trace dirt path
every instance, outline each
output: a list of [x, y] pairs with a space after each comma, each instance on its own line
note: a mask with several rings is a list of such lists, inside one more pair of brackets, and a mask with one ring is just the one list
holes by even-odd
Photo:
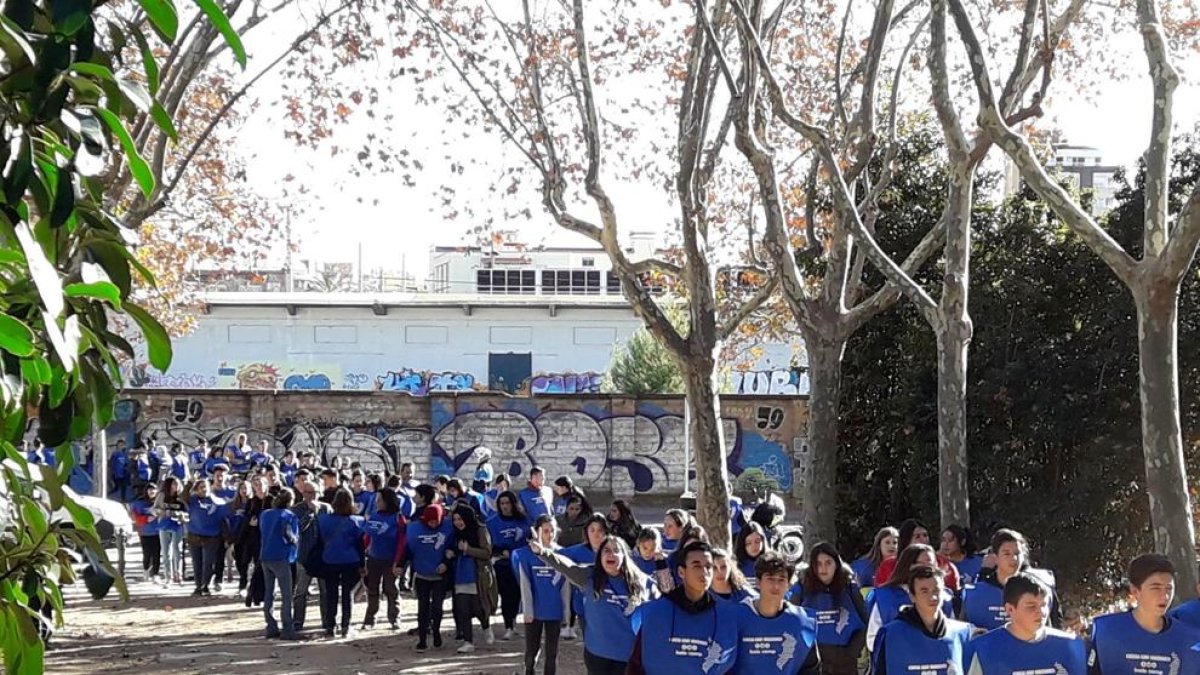
[[[417, 605], [411, 595], [401, 595], [401, 632], [395, 633], [385, 628], [359, 632], [348, 639], [328, 639], [308, 630], [303, 641], [293, 643], [265, 639], [262, 608], [248, 609], [234, 597], [191, 598], [187, 587], [169, 589], [132, 582], [129, 603], [114, 600], [92, 601], [80, 585], [67, 593], [66, 626], [56, 634], [46, 660], [46, 673], [58, 675], [144, 675], [148, 673], [261, 675], [279, 673], [299, 675], [316, 674], [494, 674], [523, 673], [524, 638], [487, 645], [477, 636], [478, 652], [468, 656], [454, 653], [453, 624], [448, 611], [442, 630], [448, 644], [441, 649], [418, 654], [414, 649], [416, 638], [403, 633], [414, 625]], [[584, 672], [579, 641], [560, 644], [559, 674], [580, 675]], [[366, 603], [355, 603], [353, 615], [355, 626], [361, 622]], [[309, 622], [320, 624], [315, 600], [309, 611]]]

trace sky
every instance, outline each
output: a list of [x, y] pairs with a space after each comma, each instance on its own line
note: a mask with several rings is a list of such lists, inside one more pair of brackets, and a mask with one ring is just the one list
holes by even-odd
[[[467, 242], [466, 232], [474, 222], [444, 220], [436, 189], [451, 176], [450, 164], [470, 156], [481, 162], [484, 169], [468, 173], [457, 188], [488, 205], [488, 189], [506, 161], [516, 161], [498, 135], [453, 127], [438, 110], [418, 104], [411, 92], [399, 88], [380, 100], [397, 118], [389, 142], [423, 161], [424, 170], [410, 173], [412, 185], [405, 184], [401, 170], [353, 176], [354, 152], [370, 131], [379, 132], [379, 125], [358, 113], [338, 129], [332, 142], [343, 150], [332, 156], [327, 146], [319, 150], [299, 148], [281, 137], [282, 109], [270, 102], [289, 84], [269, 75], [253, 90], [259, 104], [236, 132], [250, 166], [249, 176], [258, 191], [290, 207], [293, 236], [301, 249], [295, 258], [334, 262], [362, 262], [364, 269], [380, 268], [411, 273], [418, 281], [426, 278], [429, 249], [435, 245], [458, 245]], [[1134, 34], [1116, 42], [1111, 58], [1132, 58], [1128, 80], [1107, 82], [1089, 98], [1068, 96], [1052, 89], [1045, 122], [1062, 130], [1070, 143], [1099, 147], [1106, 163], [1132, 166], [1146, 146], [1150, 127], [1150, 85], [1140, 53], [1140, 40]], [[612, 193], [629, 229], [665, 231], [673, 216], [664, 199], [664, 187], [610, 179]], [[584, 243], [579, 236], [557, 229], [542, 212], [537, 194], [531, 191], [528, 207], [534, 218], [519, 217], [512, 223], [528, 243]], [[1178, 65], [1184, 78], [1176, 93], [1175, 130], [1191, 130], [1200, 120], [1200, 90], [1188, 75], [1200, 72], [1200, 58], [1194, 56]], [[266, 33], [246, 40], [251, 54], [250, 74], [257, 72], [254, 61], [265, 62], [279, 52], [288, 36]], [[303, 183], [311, 189], [307, 198], [282, 197], [283, 177], [292, 175], [291, 187]], [[354, 73], [354, 77], [381, 83], [387, 77], [383, 65], [369, 65]]]

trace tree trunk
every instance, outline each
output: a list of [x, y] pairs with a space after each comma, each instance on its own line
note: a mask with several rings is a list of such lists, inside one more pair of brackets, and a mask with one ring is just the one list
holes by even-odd
[[836, 542], [838, 435], [840, 396], [842, 381], [841, 364], [846, 341], [824, 341], [819, 336], [805, 334], [804, 339], [807, 352], [810, 386], [809, 396], [808, 449], [807, 457], [794, 458], [798, 468], [794, 472], [793, 495], [802, 501], [804, 533], [809, 546], [821, 541]]
[[715, 363], [713, 359], [691, 358], [685, 371], [685, 383], [690, 419], [690, 437], [696, 469], [697, 519], [707, 532], [713, 545], [731, 550], [731, 514], [729, 504], [730, 494], [726, 456]]
[[938, 325], [932, 326], [937, 334], [938, 356], [939, 496], [941, 527], [953, 524], [969, 527], [969, 502], [966, 393], [969, 345], [973, 331], [968, 312], [968, 295], [973, 167], [968, 163], [952, 168], [947, 205], [948, 212], [942, 297], [938, 312]]
[[1195, 598], [1197, 579], [1194, 523], [1186, 475], [1180, 414], [1177, 350], [1178, 285], [1173, 282], [1150, 282], [1134, 292], [1139, 324], [1140, 393], [1144, 459], [1155, 550], [1169, 557], [1177, 569], [1177, 593], [1183, 598]]

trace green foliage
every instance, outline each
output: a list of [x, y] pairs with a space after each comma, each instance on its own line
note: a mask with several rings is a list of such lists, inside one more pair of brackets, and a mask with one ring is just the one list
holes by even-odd
[[627, 342], [616, 351], [603, 385], [605, 392], [626, 394], [635, 396], [657, 394], [675, 394], [683, 392], [683, 381], [679, 368], [666, 348], [643, 328], [636, 331]]
[[[62, 489], [72, 468], [73, 452], [60, 450], [58, 468], [30, 467], [16, 447], [24, 435], [29, 411], [36, 411], [40, 439], [49, 446], [65, 445], [111, 419], [119, 372], [114, 352], [133, 354], [130, 345], [114, 333], [113, 315], [127, 314], [145, 333], [152, 364], [163, 369], [171, 362], [171, 347], [159, 322], [129, 300], [135, 272], [153, 283], [130, 249], [120, 219], [104, 207], [103, 180], [111, 171], [127, 169], [147, 196], [154, 188], [154, 178], [145, 160], [137, 154], [129, 128], [153, 123], [173, 137], [172, 122], [151, 94], [157, 87], [157, 67], [150, 42], [137, 25], [126, 23], [94, 0], [7, 0], [0, 16], [0, 165], [3, 169], [0, 203], [0, 456], [0, 640], [7, 673], [42, 673], [44, 650], [37, 607], [50, 609], [55, 623], [62, 624], [61, 584], [73, 581], [72, 562], [64, 545], [94, 552], [108, 565], [90, 514]], [[160, 40], [170, 43], [178, 28], [178, 14], [172, 0], [140, 0]], [[138, 44], [150, 89], [112, 74], [130, 37]], [[210, 2], [200, 2], [200, 8], [230, 42], [239, 61], [245, 56], [224, 15]]]
[[[969, 307], [975, 331], [971, 346], [968, 397], [972, 530], [983, 539], [1002, 524], [1016, 527], [1032, 540], [1038, 562], [1055, 569], [1070, 606], [1091, 609], [1111, 600], [1111, 587], [1130, 557], [1151, 547], [1139, 421], [1137, 331], [1132, 299], [1113, 275], [1030, 194], [1020, 194], [995, 213], [981, 207], [976, 214]], [[879, 526], [913, 516], [935, 528], [938, 523], [937, 467], [936, 348], [934, 335], [911, 307], [903, 305], [866, 326], [847, 348], [841, 442], [839, 531], [846, 554], [863, 552]], [[1198, 429], [1200, 381], [1200, 320], [1194, 311], [1200, 300], [1200, 280], [1194, 272], [1184, 284], [1179, 329], [1184, 429]], [[1140, 174], [1107, 220], [1107, 231], [1134, 255], [1140, 255], [1143, 203]], [[1193, 143], [1176, 157], [1172, 195], [1176, 207], [1200, 178], [1200, 158]], [[911, 173], [898, 171], [906, 211], [937, 213], [941, 200], [909, 184]]]
[[735, 491], [741, 493], [751, 493], [756, 494], [779, 491], [780, 487], [776, 479], [764, 473], [761, 468], [753, 467], [744, 470], [735, 480]]

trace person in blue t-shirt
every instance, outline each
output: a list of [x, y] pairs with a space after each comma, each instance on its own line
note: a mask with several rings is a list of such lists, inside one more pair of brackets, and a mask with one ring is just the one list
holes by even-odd
[[[180, 481], [173, 477], [168, 477], [164, 482], [152, 505], [151, 514], [156, 518], [164, 569], [161, 580], [165, 588], [169, 582], [182, 587], [183, 581], [183, 542], [186, 528], [190, 535], [188, 498]], [[202, 567], [195, 567], [193, 573], [197, 572]], [[193, 551], [198, 550], [197, 546], [192, 544]]]
[[364, 630], [373, 627], [375, 616], [379, 607], [381, 590], [387, 601], [387, 616], [391, 630], [397, 630], [399, 618], [397, 571], [404, 548], [408, 521], [402, 513], [399, 496], [393, 489], [385, 487], [377, 492], [373, 504], [373, 511], [366, 523], [369, 539], [366, 566], [366, 583], [368, 603], [363, 623]]
[[130, 466], [129, 455], [124, 445], [124, 441], [118, 440], [116, 448], [109, 458], [109, 464], [114, 496], [121, 502], [129, 502], [131, 498], [130, 485]]
[[490, 460], [491, 454], [491, 450], [482, 446], [476, 449], [476, 455], [481, 458], [473, 474], [473, 478], [471, 486], [472, 490], [477, 493], [484, 493], [493, 480], [495, 472]]
[[690, 515], [682, 509], [670, 509], [665, 513], [662, 532], [661, 548], [663, 552], [669, 555], [677, 548], [684, 529], [694, 523]]
[[1167, 557], [1159, 554], [1143, 554], [1130, 563], [1127, 573], [1130, 591], [1135, 607], [1131, 610], [1101, 616], [1094, 621], [1091, 632], [1088, 662], [1090, 675], [1182, 675], [1200, 672], [1200, 629], [1184, 622], [1171, 620], [1166, 616], [1175, 595], [1175, 567]]
[[451, 511], [465, 507], [470, 508], [476, 513], [477, 519], [481, 522], [485, 521], [484, 498], [482, 494], [466, 488], [461, 480], [457, 478], [452, 478], [447, 483], [447, 496], [452, 499]]
[[528, 485], [517, 494], [521, 502], [522, 508], [531, 525], [540, 515], [554, 515], [552, 510], [554, 498], [553, 492], [544, 483], [544, 471], [541, 467], [533, 466], [530, 471]]
[[252, 470], [258, 467], [264, 467], [272, 463], [274, 459], [270, 452], [270, 445], [268, 440], [260, 440], [255, 449], [248, 455], [249, 469]]
[[[292, 566], [296, 563], [299, 543], [299, 519], [291, 509], [296, 498], [291, 488], [283, 488], [268, 509], [264, 510], [259, 517], [260, 549], [259, 559], [263, 568], [264, 587], [263, 600], [263, 611], [266, 624], [266, 638], [280, 637], [285, 640], [296, 640], [292, 608], [293, 588]], [[280, 620], [282, 624], [282, 630], [274, 618], [273, 609], [275, 590], [277, 580], [281, 602]]]
[[[929, 672], [950, 674], [964, 673], [969, 641], [973, 630], [969, 624], [949, 618], [943, 608], [947, 591], [942, 570], [932, 565], [922, 564], [907, 570], [906, 587], [913, 605], [903, 607], [895, 619], [884, 625], [876, 638], [871, 658], [871, 675], [905, 675], [911, 673]], [[898, 563], [894, 577], [905, 573], [905, 568]], [[904, 551], [899, 562], [904, 563]]]
[[[1168, 618], [1173, 621], [1181, 621], [1195, 627], [1200, 628], [1200, 597], [1180, 604], [1168, 613]], [[1198, 595], [1200, 593], [1200, 584], [1197, 588]]]
[[[627, 666], [628, 675], [670, 673], [674, 675], [718, 675], [731, 672], [738, 650], [738, 606], [716, 600], [709, 590], [713, 574], [712, 547], [702, 541], [692, 541], [679, 549], [673, 559], [678, 567], [681, 585], [657, 600], [648, 603], [640, 609], [640, 626]], [[779, 597], [786, 591], [786, 581]]]
[[499, 495], [510, 490], [511, 481], [508, 475], [504, 473], [501, 473], [496, 476], [490, 489], [483, 493], [483, 505], [485, 518], [489, 519], [495, 516], [497, 512], [497, 507], [496, 503]]
[[756, 590], [750, 587], [740, 568], [734, 564], [733, 557], [725, 550], [721, 548], [713, 548], [714, 573], [710, 590], [717, 600], [736, 604], [741, 603], [747, 599], [757, 599], [759, 594]]
[[157, 517], [153, 513], [153, 506], [159, 490], [155, 484], [149, 484], [141, 495], [130, 504], [131, 516], [140, 541], [142, 554], [142, 564], [145, 580], [150, 583], [156, 583], [160, 572], [161, 556], [161, 540], [159, 535], [160, 525]]
[[1075, 635], [1048, 626], [1051, 589], [1034, 575], [1027, 572], [1018, 572], [1005, 582], [1003, 601], [1009, 620], [1004, 625], [974, 639], [969, 646], [969, 675], [1010, 675], [1015, 672], [1037, 673], [1052, 672], [1058, 675], [1087, 675], [1087, 652], [1085, 643]]
[[633, 561], [642, 572], [652, 578], [657, 578], [658, 573], [666, 571], [666, 554], [662, 551], [661, 536], [658, 530], [653, 527], [644, 527], [637, 536], [636, 545], [632, 552]]
[[530, 542], [528, 550], [565, 576], [570, 584], [581, 591], [583, 612], [588, 617], [584, 629], [584, 662], [588, 675], [624, 675], [640, 624], [639, 608], [658, 594], [654, 584], [633, 564], [627, 544], [618, 537], [609, 535], [600, 545], [597, 564], [589, 567], [577, 564], [562, 554], [545, 549], [535, 539]]
[[287, 450], [283, 454], [280, 460], [279, 467], [279, 473], [284, 485], [288, 487], [294, 487], [295, 483], [295, 477], [299, 467], [296, 457], [295, 452], [291, 450]]
[[756, 559], [756, 576], [759, 580], [759, 598], [736, 604], [738, 644], [733, 673], [751, 675], [768, 672], [785, 673], [789, 675], [817, 675], [823, 672], [820, 655], [816, 644], [817, 636], [817, 624], [803, 609], [784, 601], [795, 570], [778, 552], [767, 551]]
[[982, 570], [974, 583], [963, 588], [961, 608], [959, 618], [968, 622], [980, 629], [991, 630], [1004, 624], [1007, 620], [1003, 600], [1003, 587], [1008, 578], [1020, 572], [1029, 572], [1039, 577], [1050, 590], [1050, 624], [1057, 629], [1062, 627], [1062, 614], [1053, 583], [1053, 574], [1044, 570], [1036, 570], [1030, 566], [1028, 544], [1023, 535], [1012, 529], [1000, 529], [991, 538], [991, 551], [995, 553], [996, 563], [995, 568]]
[[210, 450], [207, 439], [198, 446], [192, 449], [188, 454], [188, 464], [189, 474], [196, 477], [208, 477], [204, 470], [204, 465], [209, 456]]
[[828, 675], [854, 675], [857, 671], [857, 661], [866, 642], [867, 612], [863, 598], [852, 571], [844, 562], [834, 546], [826, 542], [820, 542], [810, 550], [806, 568], [790, 599], [794, 603], [803, 607], [816, 623], [818, 648], [822, 663], [822, 671]]
[[[926, 544], [912, 544], [899, 553], [894, 566], [894, 572], [886, 583], [875, 588], [868, 597], [868, 620], [866, 642], [868, 650], [873, 649], [877, 635], [884, 625], [897, 618], [902, 608], [912, 603], [911, 593], [908, 587], [909, 576], [914, 568], [919, 565], [939, 566], [934, 550]], [[954, 612], [953, 597], [947, 588], [943, 596], [943, 611], [949, 615]]]
[[223, 523], [225, 512], [223, 499], [211, 494], [208, 480], [199, 480], [194, 483], [187, 505], [188, 543], [192, 550], [193, 569], [195, 573], [195, 588], [193, 595], [211, 596], [210, 585], [216, 571], [217, 558], [223, 533]]
[[966, 528], [956, 524], [951, 524], [943, 529], [939, 553], [953, 564], [958, 572], [960, 583], [964, 587], [975, 582], [982, 570], [983, 556], [973, 552], [975, 548], [971, 534]]
[[374, 502], [376, 498], [376, 491], [368, 485], [367, 476], [360, 470], [356, 470], [351, 473], [350, 486], [353, 495], [355, 507], [355, 514], [366, 518], [373, 514], [374, 507]]
[[406, 548], [405, 556], [411, 566], [414, 577], [414, 588], [418, 604], [417, 627], [418, 642], [416, 646], [417, 651], [426, 651], [428, 647], [428, 636], [432, 634], [434, 648], [439, 648], [443, 645], [440, 630], [443, 614], [443, 607], [446, 590], [446, 573], [449, 569], [445, 554], [452, 541], [451, 524], [442, 505], [437, 502], [436, 490], [432, 485], [422, 484], [415, 487], [413, 500], [416, 508], [416, 517], [407, 525]]
[[748, 584], [752, 588], [756, 588], [757, 584], [754, 569], [755, 562], [760, 555], [770, 549], [765, 531], [760, 523], [750, 522], [742, 529], [740, 534], [735, 541], [735, 554], [738, 565]]
[[[557, 667], [557, 656], [562, 624], [569, 611], [570, 599], [570, 587], [564, 575], [552, 567], [525, 547], [513, 551], [511, 561], [517, 572], [521, 602], [525, 609], [523, 617], [525, 625], [525, 675], [533, 675], [541, 652], [544, 634], [545, 656], [544, 675], [555, 675]], [[548, 515], [542, 515], [534, 522], [533, 535], [544, 553], [557, 551], [557, 525], [555, 519]]]
[[340, 637], [349, 637], [353, 599], [353, 591], [364, 571], [365, 553], [363, 538], [365, 531], [364, 518], [354, 515], [354, 502], [352, 493], [346, 487], [341, 487], [333, 494], [332, 513], [319, 515], [317, 521], [319, 536], [323, 543], [322, 567], [325, 589], [326, 612], [323, 618], [325, 635], [332, 638], [338, 617], [337, 611], [340, 597]]
[[513, 554], [527, 545], [527, 541], [530, 537], [530, 529], [517, 497], [510, 491], [500, 493], [496, 500], [497, 513], [487, 521], [493, 552], [493, 566], [497, 582], [505, 631], [501, 639], [510, 641], [514, 636], [516, 617], [520, 610], [521, 598], [521, 590], [516, 573], [516, 565], [513, 561]]

